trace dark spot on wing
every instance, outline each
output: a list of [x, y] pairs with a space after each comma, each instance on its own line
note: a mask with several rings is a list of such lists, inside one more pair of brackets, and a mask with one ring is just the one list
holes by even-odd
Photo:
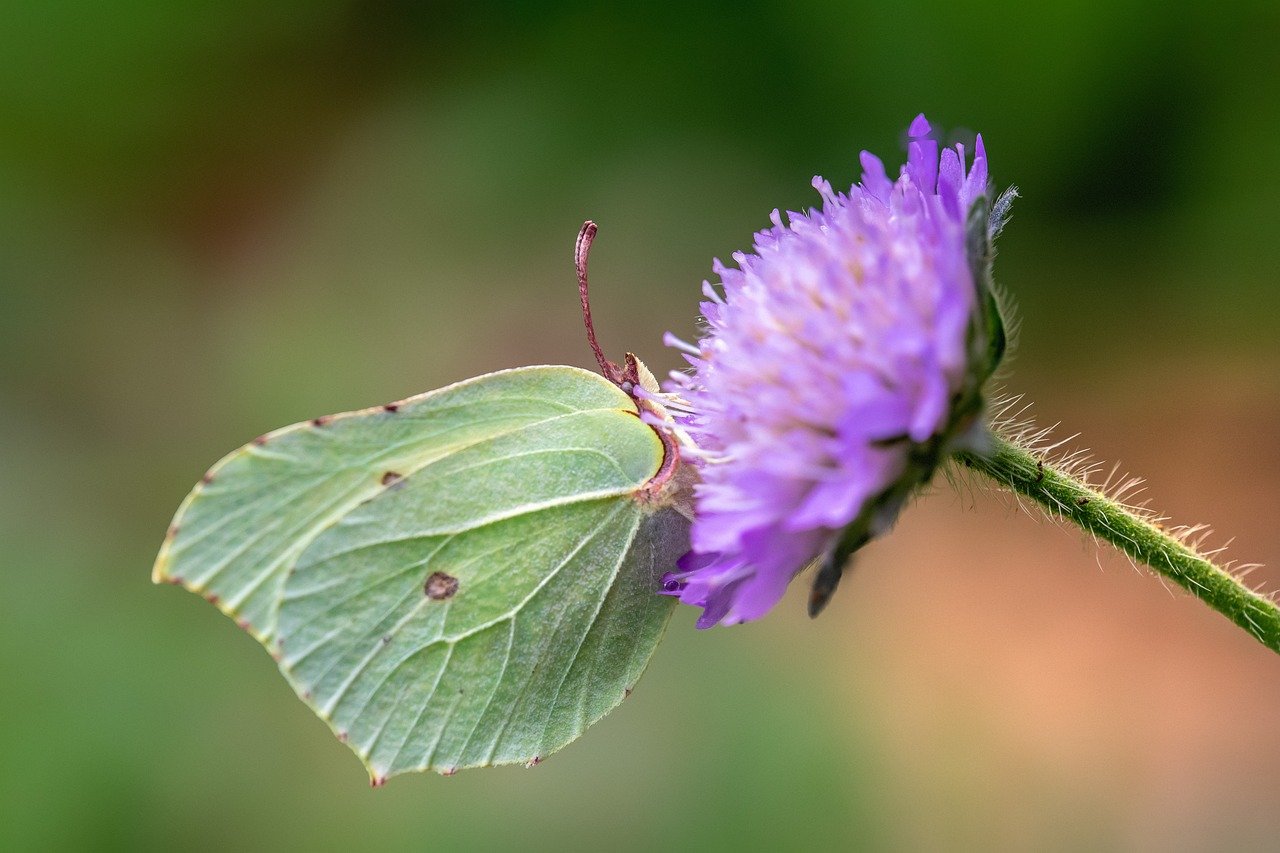
[[458, 579], [443, 572], [436, 571], [432, 573], [427, 579], [424, 585], [424, 593], [430, 600], [446, 600], [454, 596], [458, 589], [459, 583]]
[[266, 444], [268, 440], [268, 436], [264, 434], [255, 438], [252, 443], [257, 446], [261, 446]]
[[332, 419], [332, 415], [326, 415], [324, 416], [316, 417], [311, 422], [312, 425], [316, 427], [322, 427], [328, 424]]
[[403, 475], [395, 471], [387, 470], [381, 477], [380, 481], [383, 486], [389, 486], [401, 480]]
[[394, 413], [398, 411], [400, 404], [398, 403], [388, 403], [383, 406], [383, 410], [388, 413]]

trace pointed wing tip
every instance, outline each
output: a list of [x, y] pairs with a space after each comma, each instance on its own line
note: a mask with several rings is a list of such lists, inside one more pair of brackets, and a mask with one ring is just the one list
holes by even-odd
[[188, 497], [175, 515], [166, 531], [165, 536], [152, 566], [151, 579], [153, 583], [176, 583], [169, 572], [171, 560], [170, 552], [173, 543], [180, 529], [179, 523], [186, 505], [190, 501]]
[[272, 634], [268, 631], [263, 631], [242, 616], [240, 612], [223, 601], [217, 594], [211, 593], [199, 586], [170, 573], [168, 555], [163, 551], [154, 564], [151, 575], [151, 583], [158, 585], [171, 585], [180, 587], [203, 598], [236, 623], [237, 627], [244, 631], [275, 655], [275, 652], [271, 645]]

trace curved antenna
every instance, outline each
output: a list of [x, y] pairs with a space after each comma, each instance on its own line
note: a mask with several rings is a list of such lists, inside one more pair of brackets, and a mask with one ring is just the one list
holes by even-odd
[[588, 341], [603, 376], [610, 381], [620, 385], [623, 380], [623, 372], [617, 365], [606, 358], [598, 342], [592, 318], [588, 288], [588, 260], [591, 247], [598, 229], [594, 221], [588, 220], [582, 224], [575, 245], [574, 256], [582, 314]]

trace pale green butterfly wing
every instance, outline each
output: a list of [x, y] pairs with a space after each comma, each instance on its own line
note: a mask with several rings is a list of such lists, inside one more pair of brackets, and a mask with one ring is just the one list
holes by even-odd
[[538, 760], [569, 742], [621, 701], [643, 671], [671, 614], [672, 601], [656, 594], [662, 575], [687, 548], [687, 523], [652, 482], [664, 459], [663, 444], [627, 395], [597, 375], [568, 367], [536, 367], [491, 374], [388, 406], [298, 424], [262, 437], [219, 462], [183, 503], [158, 558], [154, 577], [203, 593], [265, 644], [301, 696], [365, 762], [375, 782], [408, 770], [457, 768]]

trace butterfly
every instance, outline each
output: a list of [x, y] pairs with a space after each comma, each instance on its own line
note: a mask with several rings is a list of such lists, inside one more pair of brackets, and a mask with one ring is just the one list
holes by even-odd
[[223, 458], [198, 482], [177, 511], [155, 563], [152, 580], [180, 585], [213, 603], [265, 646], [298, 696], [363, 760], [375, 787], [398, 773], [517, 763], [534, 764], [570, 742], [629, 695], [664, 633], [674, 600], [657, 594], [663, 576], [688, 549], [689, 513], [680, 507], [677, 444], [643, 412], [654, 405], [636, 386], [658, 390], [647, 370], [631, 353], [620, 367], [602, 356], [591, 321], [585, 265], [596, 227], [588, 221], [580, 232], [574, 259], [587, 331], [602, 374], [566, 366], [533, 366], [492, 373], [386, 405], [313, 419], [264, 434]]

